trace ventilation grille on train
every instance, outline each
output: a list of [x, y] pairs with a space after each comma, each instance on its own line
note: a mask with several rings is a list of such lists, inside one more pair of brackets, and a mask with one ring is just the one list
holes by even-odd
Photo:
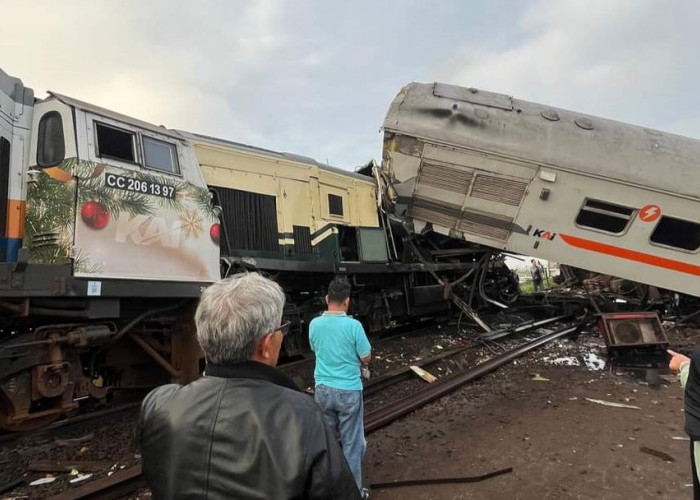
[[472, 171], [450, 167], [432, 163], [423, 162], [418, 180], [418, 185], [424, 185], [457, 193], [466, 194], [473, 177]]
[[480, 174], [476, 176], [471, 194], [472, 198], [478, 198], [486, 200], [498, 202], [513, 206], [519, 206], [524, 196], [527, 186], [527, 182], [525, 182], [487, 175]]
[[413, 203], [410, 214], [413, 218], [470, 234], [481, 236], [491, 239], [502, 241], [506, 240], [511, 230], [513, 219], [499, 214], [469, 210], [461, 211], [455, 206], [420, 197], [415, 197]]
[[511, 230], [513, 218], [497, 214], [473, 211], [464, 211], [461, 216], [457, 229], [462, 232], [469, 233], [497, 240], [506, 241]]
[[424, 198], [415, 196], [410, 215], [414, 218], [422, 221], [429, 222], [449, 228], [454, 228], [460, 214], [459, 208]]

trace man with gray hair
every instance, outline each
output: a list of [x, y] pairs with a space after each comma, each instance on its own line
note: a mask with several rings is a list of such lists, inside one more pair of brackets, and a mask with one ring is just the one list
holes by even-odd
[[294, 382], [275, 368], [283, 338], [290, 324], [281, 320], [285, 297], [280, 286], [256, 273], [246, 273], [219, 281], [204, 291], [195, 315], [197, 338], [207, 361], [206, 376], [185, 386], [171, 384], [154, 389], [143, 401], [136, 437], [143, 457], [143, 472], [155, 498], [326, 499], [358, 499], [359, 493], [339, 445], [324, 423], [322, 414], [311, 397], [299, 391]]

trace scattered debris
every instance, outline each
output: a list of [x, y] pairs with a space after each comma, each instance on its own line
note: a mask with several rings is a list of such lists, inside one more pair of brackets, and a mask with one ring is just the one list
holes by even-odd
[[690, 441], [690, 438], [687, 436], [674, 436], [670, 439], [676, 440], [683, 441]]
[[81, 482], [92, 477], [92, 474], [80, 474], [75, 478], [68, 481], [72, 484], [74, 484], [80, 482]]
[[52, 483], [56, 480], [56, 477], [52, 476], [47, 476], [36, 480], [29, 483], [30, 486], [35, 486]]
[[614, 407], [618, 408], [637, 409], [642, 409], [636, 406], [613, 402], [603, 400], [588, 398], [583, 398], [590, 402], [606, 406]]
[[674, 462], [675, 458], [668, 454], [664, 452], [650, 448], [646, 447], [640, 447], [640, 451], [651, 455], [661, 459], [668, 462]]
[[531, 380], [536, 381], [550, 381], [550, 379], [543, 377], [538, 373], [535, 373]]
[[413, 365], [409, 368], [415, 373], [422, 379], [429, 383], [433, 383], [437, 381], [437, 377], [436, 377], [419, 367], [414, 365]]

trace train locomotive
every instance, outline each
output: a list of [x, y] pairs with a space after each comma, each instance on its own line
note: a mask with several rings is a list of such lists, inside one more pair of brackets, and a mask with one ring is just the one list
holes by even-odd
[[503, 252], [532, 255], [695, 297], [700, 296], [700, 175], [700, 141], [518, 100], [505, 95], [442, 84], [408, 84], [391, 103], [385, 123], [382, 164], [369, 163], [353, 172], [333, 168], [306, 157], [271, 151], [208, 136], [157, 126], [53, 92], [40, 100], [18, 80], [0, 70], [0, 364], [0, 428], [18, 431], [42, 426], [86, 403], [142, 392], [167, 381], [187, 382], [200, 375], [204, 364], [194, 336], [193, 312], [202, 289], [219, 278], [243, 271], [260, 271], [278, 280], [288, 295], [284, 313], [294, 326], [283, 347], [288, 356], [307, 352], [305, 325], [323, 306], [324, 287], [333, 275], [345, 274], [354, 286], [353, 311], [373, 333], [398, 324], [459, 311], [487, 330], [480, 311], [488, 307], [505, 309], [519, 298], [518, 282], [504, 262]]
[[345, 274], [354, 285], [354, 312], [373, 333], [403, 322], [443, 314], [456, 307], [478, 319], [475, 309], [491, 300], [505, 307], [518, 297], [518, 284], [496, 250], [431, 230], [415, 231], [410, 221], [387, 212], [384, 204], [387, 179], [380, 166], [371, 163], [355, 173], [329, 167], [311, 159], [150, 124], [53, 92], [39, 100], [21, 81], [0, 71], [0, 306], [3, 310], [0, 337], [0, 428], [17, 431], [40, 427], [87, 404], [116, 395], [129, 396], [173, 380], [185, 383], [200, 375], [204, 363], [194, 335], [193, 312], [202, 289], [220, 277], [243, 271], [260, 271], [278, 280], [288, 294], [285, 316], [293, 322], [293, 333], [285, 338], [284, 349], [288, 356], [308, 351], [305, 324], [323, 308], [324, 285], [336, 274]]

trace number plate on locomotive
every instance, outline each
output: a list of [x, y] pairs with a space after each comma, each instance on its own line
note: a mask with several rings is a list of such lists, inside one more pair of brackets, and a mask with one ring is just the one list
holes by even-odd
[[144, 194], [159, 196], [172, 199], [176, 196], [176, 191], [174, 187], [169, 185], [119, 175], [111, 173], [105, 173], [105, 183], [107, 187]]

